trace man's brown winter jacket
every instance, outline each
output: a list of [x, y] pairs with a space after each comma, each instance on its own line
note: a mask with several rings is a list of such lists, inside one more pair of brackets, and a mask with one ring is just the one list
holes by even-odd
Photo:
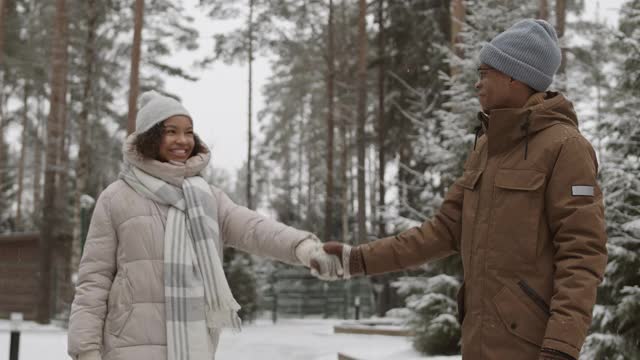
[[593, 149], [580, 133], [572, 104], [562, 95], [554, 93], [539, 93], [532, 96], [524, 108], [493, 110], [489, 117], [481, 116], [484, 132], [466, 160], [463, 174], [450, 189], [440, 210], [434, 218], [398, 235], [360, 246], [367, 275], [377, 274], [416, 266], [425, 262], [458, 253], [462, 256], [464, 271], [464, 284], [459, 295], [459, 309], [462, 321], [462, 346], [464, 359], [538, 359], [541, 347], [559, 350], [577, 359], [591, 321], [591, 314], [597, 287], [602, 278], [607, 259], [603, 202], [601, 192], [596, 180], [597, 162]]

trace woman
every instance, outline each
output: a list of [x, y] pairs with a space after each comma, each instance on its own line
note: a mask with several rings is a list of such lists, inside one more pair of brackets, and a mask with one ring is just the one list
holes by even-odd
[[103, 191], [96, 204], [79, 270], [79, 276], [70, 317], [68, 337], [70, 356], [78, 360], [213, 359], [221, 328], [228, 327], [239, 329], [238, 306], [233, 297], [222, 269], [222, 246], [227, 245], [254, 254], [273, 258], [291, 264], [319, 267], [324, 274], [340, 271], [338, 258], [325, 254], [314, 235], [265, 218], [246, 208], [236, 205], [220, 190], [206, 183], [199, 175], [209, 163], [210, 152], [194, 133], [191, 116], [178, 101], [151, 91], [142, 95], [136, 121], [136, 131], [127, 138], [123, 148], [125, 166], [118, 180]]

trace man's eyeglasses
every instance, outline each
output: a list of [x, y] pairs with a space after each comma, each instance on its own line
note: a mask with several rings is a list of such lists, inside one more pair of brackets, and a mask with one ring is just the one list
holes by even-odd
[[477, 70], [478, 76], [478, 80], [480, 81], [485, 79], [487, 75], [490, 71], [496, 71], [495, 69], [486, 67], [478, 67]]

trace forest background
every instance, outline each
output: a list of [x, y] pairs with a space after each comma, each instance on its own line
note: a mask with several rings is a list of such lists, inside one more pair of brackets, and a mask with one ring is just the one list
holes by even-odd
[[[406, 229], [430, 217], [438, 208], [447, 189], [460, 174], [466, 154], [472, 145], [478, 104], [473, 86], [476, 79], [477, 55], [483, 43], [522, 18], [544, 18], [556, 27], [564, 57], [552, 89], [565, 93], [576, 105], [582, 133], [594, 144], [600, 163], [600, 180], [605, 196], [610, 259], [594, 313], [593, 325], [584, 349], [585, 357], [632, 359], [640, 356], [640, 175], [640, 0], [614, 1], [561, 0], [394, 0], [211, 0], [189, 1], [151, 0], [0, 0], [0, 232], [7, 234], [36, 231], [41, 233], [39, 287], [42, 294], [38, 314], [41, 323], [65, 315], [73, 295], [73, 282], [93, 201], [119, 175], [122, 143], [134, 120], [137, 94], [152, 88], [182, 100], [194, 113], [196, 130], [213, 149], [213, 161], [205, 176], [240, 203], [288, 224], [315, 232], [321, 239], [362, 243]], [[335, 287], [331, 290], [370, 298], [370, 314], [401, 316], [415, 330], [414, 347], [427, 354], [459, 353], [459, 326], [455, 318], [455, 297], [462, 275], [459, 259], [453, 257], [412, 271], [366, 279], [356, 287]], [[227, 250], [224, 266], [244, 307], [243, 315], [248, 321], [264, 308], [259, 298], [280, 292], [273, 279], [283, 266]], [[320, 286], [300, 274], [300, 289]]]

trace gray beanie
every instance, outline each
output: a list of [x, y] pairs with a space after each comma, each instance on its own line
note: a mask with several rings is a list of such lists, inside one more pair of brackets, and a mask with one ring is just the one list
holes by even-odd
[[551, 85], [555, 73], [559, 67], [561, 60], [561, 53], [556, 32], [552, 25], [543, 20], [526, 19], [518, 22], [500, 34], [483, 46], [479, 56], [480, 62], [488, 65], [511, 77], [524, 83], [538, 91], [544, 91]]
[[157, 124], [173, 116], [182, 115], [191, 118], [189, 112], [185, 109], [181, 103], [172, 97], [164, 96], [155, 91], [151, 90], [140, 95], [139, 100], [139, 109], [136, 118], [136, 133], [140, 134], [145, 132]]

